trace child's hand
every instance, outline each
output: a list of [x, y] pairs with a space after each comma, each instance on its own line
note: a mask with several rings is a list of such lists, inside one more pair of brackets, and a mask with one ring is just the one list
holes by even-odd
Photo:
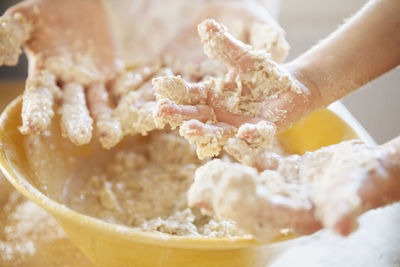
[[63, 134], [76, 144], [80, 145], [88, 143], [92, 138], [93, 118], [97, 125], [105, 125], [114, 132], [107, 133], [100, 129], [100, 136], [112, 134], [120, 134], [120, 127], [118, 122], [112, 119], [110, 115], [111, 109], [106, 88], [106, 83], [115, 78], [118, 73], [123, 70], [123, 65], [117, 57], [118, 52], [116, 40], [101, 1], [95, 0], [87, 0], [83, 1], [75, 0], [64, 1], [60, 0], [29, 0], [12, 7], [2, 16], [2, 27], [0, 31], [2, 46], [0, 52], [1, 64], [13, 65], [17, 63], [21, 44], [27, 54], [29, 62], [29, 74], [23, 98], [22, 117], [23, 124], [20, 130], [25, 134], [41, 134], [47, 130], [54, 115], [53, 106], [55, 102], [60, 102], [61, 126]]
[[[154, 87], [159, 104], [156, 114], [161, 124], [167, 122], [174, 127], [181, 125], [181, 134], [199, 146], [205, 147], [207, 141], [202, 136], [215, 136], [213, 143], [220, 143], [219, 147], [212, 144], [214, 148], [207, 151], [198, 151], [204, 156], [217, 154], [224, 142], [235, 134], [235, 129], [246, 123], [257, 123], [265, 121], [275, 125], [278, 131], [284, 130], [313, 109], [313, 103], [316, 102], [317, 94], [311, 91], [293, 78], [291, 74], [271, 60], [270, 55], [264, 51], [255, 49], [239, 41], [229, 34], [224, 27], [212, 20], [205, 20], [198, 27], [199, 34], [204, 46], [204, 50], [209, 57], [223, 62], [229, 70], [224, 79], [210, 78], [198, 83], [190, 83], [179, 77], [166, 76], [153, 80]], [[205, 123], [211, 121], [212, 125]]]

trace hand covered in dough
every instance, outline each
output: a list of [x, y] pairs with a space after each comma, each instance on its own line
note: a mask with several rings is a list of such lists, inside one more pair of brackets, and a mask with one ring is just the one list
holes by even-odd
[[[100, 138], [107, 138], [106, 135], [120, 135], [120, 126], [118, 122], [112, 119], [110, 115], [111, 109], [106, 87], [106, 83], [115, 77], [124, 68], [121, 62], [117, 57], [118, 49], [116, 41], [101, 1], [97, 0], [80, 1], [76, 0], [67, 1], [55, 0], [28, 0], [12, 7], [1, 17], [2, 25], [0, 32], [2, 44], [0, 54], [2, 59], [0, 64], [15, 65], [21, 51], [19, 46], [23, 45], [29, 61], [29, 76], [26, 82], [26, 88], [23, 96], [22, 117], [22, 125], [20, 129], [23, 134], [41, 134], [47, 130], [54, 115], [53, 106], [56, 102], [60, 103], [59, 112], [61, 116], [60, 122], [63, 135], [69, 138], [73, 143], [80, 145], [88, 143], [91, 139], [94, 119], [100, 133]], [[107, 133], [106, 128], [113, 129]]]
[[282, 229], [289, 229], [298, 234], [309, 234], [326, 227], [343, 235], [347, 235], [356, 229], [357, 224], [356, 220], [359, 215], [371, 209], [389, 204], [400, 200], [400, 171], [398, 163], [400, 152], [400, 145], [396, 148], [392, 145], [388, 146], [370, 147], [357, 140], [351, 140], [317, 150], [313, 152], [308, 152], [302, 156], [295, 155], [287, 157], [283, 157], [269, 153], [249, 154], [251, 151], [245, 149], [247, 144], [231, 144], [227, 146], [240, 162], [247, 157], [247, 163], [255, 167], [245, 166], [238, 163], [226, 162], [216, 159], [199, 168], [196, 172], [194, 184], [190, 188], [188, 195], [189, 204], [200, 207], [207, 211], [225, 219], [230, 219], [236, 222], [239, 227], [251, 234], [259, 241], [267, 241], [277, 236]]
[[[301, 84], [287, 71], [272, 60], [270, 54], [263, 50], [257, 50], [239, 41], [226, 31], [225, 27], [212, 20], [204, 20], [197, 28], [206, 53], [211, 58], [222, 62], [229, 68], [225, 78], [209, 78], [197, 83], [192, 83], [184, 80], [178, 76], [168, 76], [155, 79], [153, 83], [158, 103], [156, 116], [160, 126], [168, 122], [172, 127], [180, 126], [180, 133], [190, 141], [197, 144], [199, 157], [212, 156], [217, 154], [228, 139], [238, 133], [242, 138], [251, 142], [261, 136], [265, 137], [263, 143], [268, 145], [268, 136], [272, 137], [275, 130], [281, 131], [287, 128], [293, 123], [308, 113], [313, 109], [312, 104], [317, 95]], [[244, 129], [237, 131], [238, 127], [244, 127]]]
[[[192, 82], [201, 80], [206, 76], [218, 76], [222, 77], [226, 72], [226, 67], [220, 62], [209, 58], [204, 54], [198, 34], [197, 29], [199, 23], [206, 19], [211, 18], [227, 26], [234, 37], [244, 43], [249, 44], [254, 48], [264, 50], [271, 54], [271, 58], [276, 62], [280, 63], [287, 57], [289, 46], [285, 39], [285, 33], [279, 25], [268, 12], [264, 7], [255, 1], [237, 1], [233, 0], [215, 1], [211, 1], [192, 1], [190, 12], [192, 16], [191, 20], [186, 19], [176, 34], [172, 38], [163, 50], [162, 55], [166, 63], [175, 73], [180, 75], [185, 79]], [[177, 18], [173, 18], [175, 22]]]
[[[105, 148], [111, 148], [126, 134], [144, 133], [155, 128], [151, 117], [154, 104], [151, 89], [146, 82], [152, 77], [162, 74], [172, 74], [157, 62], [148, 66], [124, 72], [121, 62], [118, 58], [119, 45], [110, 24], [108, 15], [100, 0], [77, 1], [41, 0], [27, 0], [9, 9], [1, 19], [2, 25], [0, 31], [1, 39], [0, 64], [15, 65], [21, 52], [20, 46], [24, 46], [29, 60], [29, 74], [23, 99], [22, 124], [21, 132], [25, 134], [43, 134], [48, 128], [54, 115], [54, 104], [60, 104], [62, 134], [78, 145], [86, 144], [91, 140], [93, 127], [97, 130], [100, 141]], [[286, 56], [288, 47], [281, 30], [274, 20], [259, 6], [253, 3], [245, 4], [234, 1], [227, 1], [223, 3], [215, 2], [201, 3], [193, 25], [183, 25], [178, 35], [173, 38], [164, 40], [167, 45], [163, 52], [165, 62], [182, 74], [181, 63], [200, 54], [190, 44], [200, 45], [192, 40], [194, 25], [209, 15], [217, 17], [230, 24], [235, 24], [236, 33], [248, 42], [271, 52], [276, 60], [281, 60]], [[204, 55], [201, 59], [191, 61], [192, 67], [203, 65]], [[151, 10], [146, 13], [144, 20], [151, 18]], [[153, 62], [161, 55], [156, 55], [148, 61]], [[192, 69], [184, 65], [184, 71]], [[143, 86], [140, 92], [132, 92]], [[239, 13], [242, 18], [237, 20]]]

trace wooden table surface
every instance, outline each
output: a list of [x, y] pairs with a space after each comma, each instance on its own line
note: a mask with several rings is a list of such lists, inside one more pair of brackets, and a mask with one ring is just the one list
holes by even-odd
[[[400, 203], [371, 211], [360, 217], [360, 226], [358, 230], [348, 237], [342, 237], [324, 230], [312, 235], [281, 243], [271, 245], [271, 255], [276, 255], [269, 266], [276, 267], [301, 266], [310, 267], [323, 267], [328, 266], [347, 267], [385, 267], [400, 266]], [[42, 246], [42, 250], [49, 250], [38, 254], [34, 259], [28, 256], [20, 257], [18, 263], [2, 262], [0, 257], [0, 266], [14, 266], [35, 267], [40, 261], [42, 266], [88, 266], [88, 263], [65, 237], [58, 243], [52, 246]], [[0, 110], [14, 98], [23, 91], [23, 82], [2, 82], [0, 86]], [[4, 178], [0, 177], [0, 211], [3, 211], [7, 196], [14, 190], [7, 183]], [[53, 256], [64, 250], [74, 253], [67, 253], [68, 257]], [[0, 228], [0, 247], [5, 240]], [[0, 217], [0, 222], [6, 220], [7, 213]], [[79, 259], [82, 264], [76, 264]]]

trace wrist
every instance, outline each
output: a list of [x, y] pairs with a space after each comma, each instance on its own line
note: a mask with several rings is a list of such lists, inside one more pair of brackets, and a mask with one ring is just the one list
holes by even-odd
[[290, 61], [292, 62], [287, 63], [281, 66], [287, 71], [288, 71], [293, 78], [308, 96], [310, 104], [309, 105], [310, 112], [317, 110], [324, 107], [330, 103], [324, 103], [321, 94], [320, 90], [312, 76], [312, 73], [308, 71], [308, 69], [303, 65], [295, 61]]

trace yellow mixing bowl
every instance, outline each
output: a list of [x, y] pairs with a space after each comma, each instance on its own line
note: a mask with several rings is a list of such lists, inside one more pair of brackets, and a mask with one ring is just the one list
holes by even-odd
[[[173, 236], [165, 234], [139, 231], [109, 223], [75, 212], [63, 204], [63, 195], [66, 182], [71, 176], [76, 165], [76, 160], [83, 161], [100, 153], [107, 153], [96, 144], [92, 144], [79, 147], [73, 145], [65, 139], [60, 137], [57, 122], [53, 123], [54, 127], [45, 137], [34, 137], [21, 135], [17, 127], [21, 125], [21, 98], [17, 98], [6, 108], [0, 119], [0, 160], [1, 168], [8, 180], [24, 195], [51, 213], [77, 247], [98, 266], [213, 266], [248, 266], [265, 266], [271, 259], [270, 247], [266, 244], [259, 244], [248, 238], [196, 238]], [[357, 138], [355, 131], [338, 116], [329, 110], [321, 110], [296, 124], [293, 128], [282, 134], [280, 138], [283, 145], [291, 152], [301, 154], [308, 150], [312, 150], [348, 139]], [[274, 242], [287, 239], [294, 236], [280, 236]], [[38, 142], [31, 140], [43, 140]]]

